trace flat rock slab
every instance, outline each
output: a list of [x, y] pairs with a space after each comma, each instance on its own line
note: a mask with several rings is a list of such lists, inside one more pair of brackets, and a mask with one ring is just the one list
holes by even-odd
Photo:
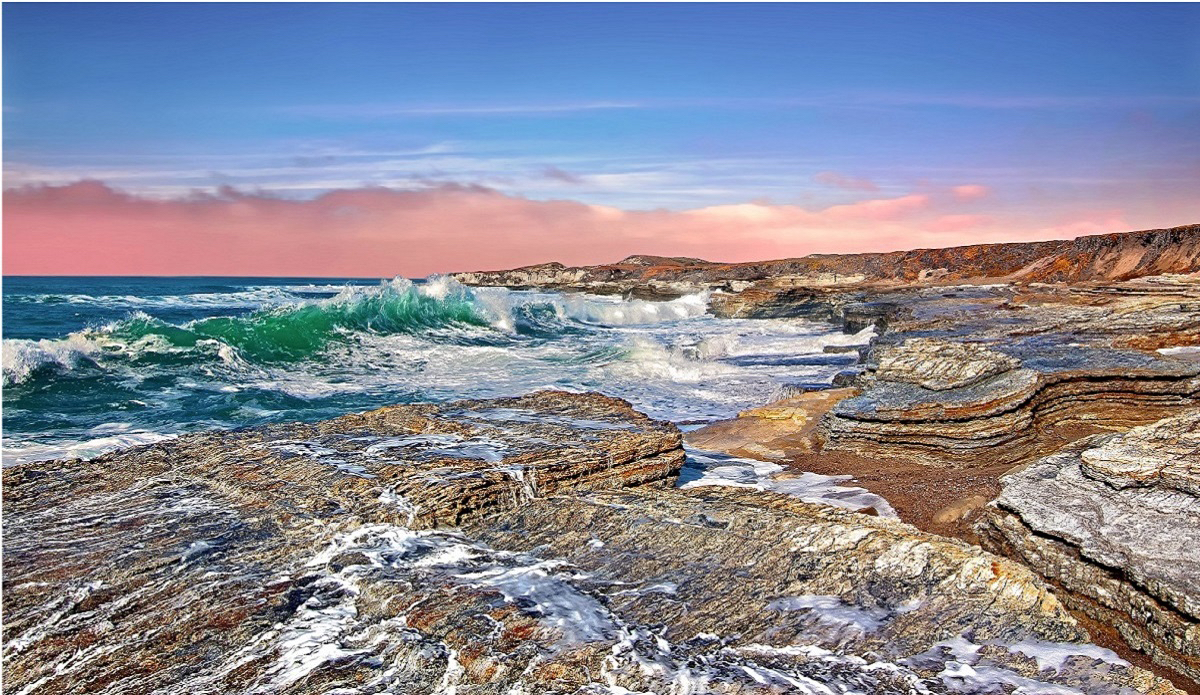
[[1081, 455], [1081, 469], [1087, 476], [1103, 481], [1114, 488], [1149, 487], [1177, 490], [1200, 498], [1200, 409], [1176, 417], [1133, 429], [1121, 436], [1111, 439], [1104, 445], [1083, 451]]
[[922, 338], [915, 338], [907, 341], [902, 345], [883, 350], [879, 357], [876, 375], [883, 380], [912, 383], [929, 390], [942, 391], [968, 386], [989, 377], [1004, 373], [1020, 366], [1020, 361], [979, 344]]
[[1002, 479], [1003, 492], [981, 525], [981, 533], [993, 547], [1017, 557], [1068, 591], [1066, 598], [1098, 618], [1115, 624], [1128, 641], [1151, 654], [1154, 658], [1200, 682], [1200, 498], [1196, 486], [1200, 476], [1200, 411], [1192, 411], [1117, 435], [1105, 435], [1085, 440], [1072, 448], [1039, 461]]

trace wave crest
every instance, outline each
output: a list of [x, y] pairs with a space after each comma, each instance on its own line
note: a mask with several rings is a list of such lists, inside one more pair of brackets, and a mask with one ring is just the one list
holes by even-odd
[[72, 370], [83, 363], [93, 364], [96, 356], [100, 351], [100, 346], [76, 334], [60, 340], [47, 340], [7, 339], [3, 340], [2, 357], [3, 386], [10, 386], [22, 383], [40, 374], [55, 373]]
[[[355, 335], [431, 334], [441, 329], [454, 329], [447, 339], [489, 344], [518, 338], [543, 338], [601, 327], [615, 327], [672, 322], [701, 316], [707, 311], [707, 292], [662, 302], [581, 295], [561, 296], [510, 291], [502, 288], [468, 288], [447, 276], [432, 276], [419, 285], [400, 277], [373, 287], [346, 286], [332, 298], [261, 307], [243, 314], [205, 318], [174, 325], [140, 310], [102, 327], [85, 329], [58, 340], [4, 340], [3, 378], [6, 385], [21, 384], [42, 375], [55, 375], [78, 369], [82, 365], [103, 366], [111, 360], [124, 365], [218, 363], [233, 367], [287, 363], [313, 358], [332, 344], [350, 342]], [[490, 337], [478, 331], [495, 330]]]
[[176, 326], [140, 311], [100, 328], [85, 329], [60, 340], [5, 340], [3, 344], [3, 376], [5, 385], [21, 384], [42, 373], [59, 373], [112, 358], [137, 361], [189, 361], [216, 357], [226, 364], [288, 362], [312, 357], [334, 341], [341, 341], [355, 333], [391, 334], [412, 333], [453, 325], [487, 326], [488, 321], [475, 305], [468, 290], [452, 280], [418, 287], [407, 279], [399, 278], [369, 288], [347, 287], [332, 298], [259, 309], [242, 315], [205, 318]]

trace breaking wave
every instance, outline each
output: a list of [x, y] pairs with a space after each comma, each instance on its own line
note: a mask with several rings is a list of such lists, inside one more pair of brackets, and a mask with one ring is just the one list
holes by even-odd
[[459, 329], [459, 337], [498, 345], [515, 337], [550, 337], [596, 326], [640, 325], [681, 320], [705, 314], [708, 294], [690, 295], [667, 303], [580, 296], [519, 296], [505, 289], [470, 289], [448, 277], [435, 275], [420, 285], [400, 277], [373, 287], [343, 287], [335, 297], [269, 306], [237, 315], [209, 317], [175, 325], [136, 309], [123, 319], [54, 340], [6, 339], [3, 343], [3, 381], [10, 386], [83, 368], [97, 368], [112, 360], [130, 364], [184, 364], [216, 360], [228, 364], [278, 364], [312, 359], [336, 343], [345, 343], [363, 335], [429, 334], [442, 329]]

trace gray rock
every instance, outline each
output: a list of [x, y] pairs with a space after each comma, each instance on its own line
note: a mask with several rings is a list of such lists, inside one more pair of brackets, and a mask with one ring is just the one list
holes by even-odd
[[984, 379], [1018, 368], [1021, 363], [1017, 359], [990, 349], [983, 345], [926, 338], [911, 338], [896, 346], [889, 346], [879, 354], [876, 374], [881, 380], [911, 383], [930, 390], [941, 391], [960, 388], [980, 382]]
[[1122, 434], [1093, 437], [1003, 478], [1003, 492], [978, 527], [988, 546], [1017, 558], [1065, 590], [1065, 601], [1118, 629], [1127, 640], [1159, 661], [1200, 681], [1200, 516], [1198, 432], [1200, 411], [1194, 411]]

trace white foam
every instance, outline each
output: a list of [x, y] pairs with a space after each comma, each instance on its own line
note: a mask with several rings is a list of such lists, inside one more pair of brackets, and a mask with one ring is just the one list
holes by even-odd
[[757, 460], [730, 456], [688, 448], [686, 462], [676, 483], [681, 489], [713, 485], [720, 486], [742, 487], [791, 495], [808, 502], [824, 504], [854, 510], [874, 508], [880, 517], [898, 518], [896, 512], [884, 498], [863, 488], [841, 485], [853, 478], [848, 475], [827, 476], [809, 472], [791, 473], [781, 465]]
[[768, 610], [792, 612], [803, 611], [815, 618], [817, 622], [837, 629], [849, 628], [859, 633], [866, 634], [877, 631], [890, 615], [888, 611], [883, 609], [871, 610], [850, 605], [837, 596], [825, 595], [806, 595], [778, 598], [767, 605]]
[[3, 465], [7, 466], [42, 461], [79, 458], [85, 460], [89, 460], [113, 451], [139, 445], [151, 444], [173, 438], [178, 435], [137, 429], [128, 429], [111, 435], [82, 440], [42, 443], [6, 441], [3, 448]]
[[1114, 651], [1090, 644], [1061, 643], [1027, 640], [1005, 647], [1011, 652], [1020, 653], [1035, 659], [1040, 670], [1052, 669], [1057, 672], [1062, 670], [1068, 660], [1074, 657], [1080, 657], [1126, 667], [1130, 666], [1129, 662], [1121, 659]]
[[67, 370], [75, 369], [79, 364], [92, 361], [100, 352], [100, 346], [81, 335], [73, 334], [67, 338], [59, 340], [48, 340], [4, 339], [2, 345], [2, 366], [3, 382], [5, 386], [20, 384], [33, 373], [43, 368]]
[[498, 591], [508, 601], [520, 601], [523, 610], [534, 613], [542, 625], [559, 636], [563, 647], [604, 639], [616, 632], [613, 618], [606, 608], [595, 599], [574, 588], [570, 582], [581, 577], [558, 560], [540, 560], [521, 554], [494, 550], [456, 534], [434, 531], [416, 531], [387, 524], [370, 524], [338, 537], [309, 562], [309, 566], [321, 566], [337, 555], [349, 551], [362, 552], [374, 565], [424, 569], [446, 580], [473, 587]]
[[628, 326], [680, 321], [701, 316], [707, 313], [709, 292], [703, 292], [684, 296], [670, 301], [625, 300], [617, 298], [586, 295], [567, 295], [558, 300], [555, 305], [561, 315], [582, 323], [603, 326]]
[[363, 450], [366, 455], [378, 457], [395, 449], [413, 449], [415, 453], [425, 457], [442, 456], [463, 459], [477, 459], [493, 463], [502, 462], [509, 448], [505, 442], [482, 436], [466, 438], [456, 434], [423, 434], [405, 437], [384, 439], [370, 445]]
[[335, 450], [310, 441], [298, 440], [274, 440], [259, 446], [290, 456], [307, 458], [322, 464], [331, 466], [344, 473], [358, 477], [369, 478], [375, 477], [361, 465], [344, 460], [339, 452]]

